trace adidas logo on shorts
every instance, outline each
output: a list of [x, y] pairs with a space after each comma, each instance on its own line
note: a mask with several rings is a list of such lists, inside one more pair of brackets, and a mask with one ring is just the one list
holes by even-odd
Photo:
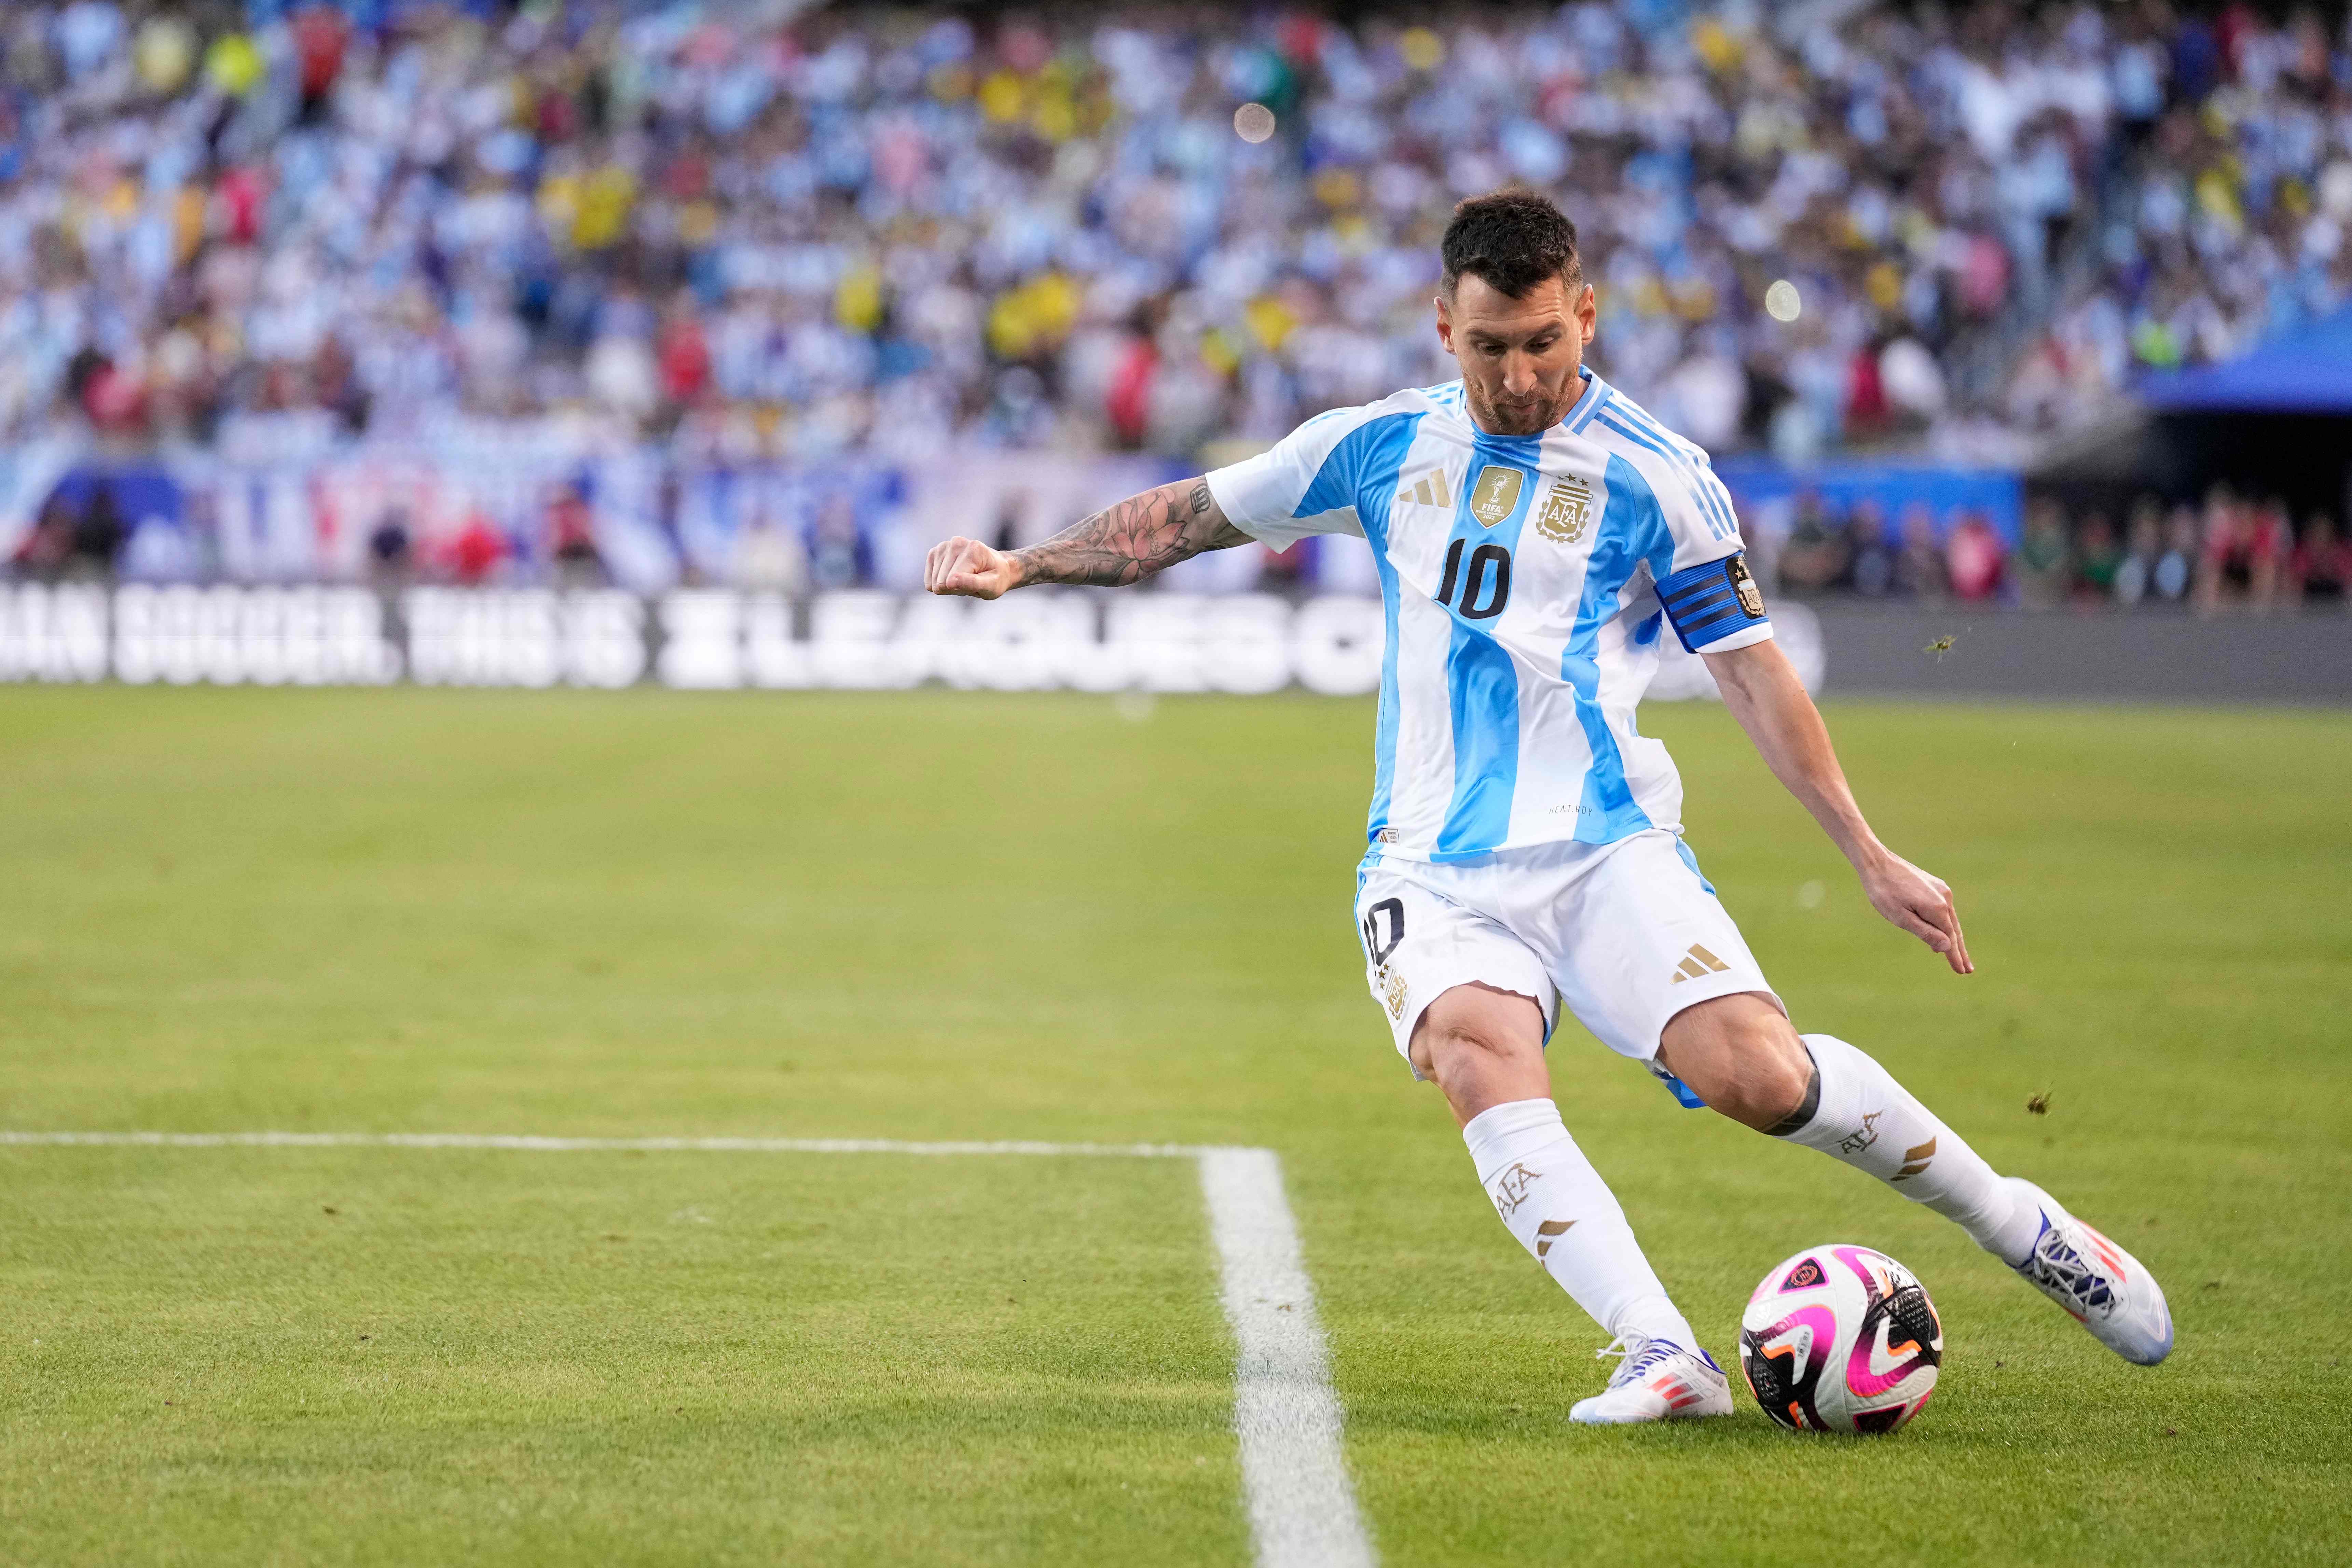
[[1680, 984], [1685, 980], [1705, 978], [1709, 973], [1726, 973], [1729, 967], [1702, 945], [1694, 942], [1677, 966], [1671, 984]]

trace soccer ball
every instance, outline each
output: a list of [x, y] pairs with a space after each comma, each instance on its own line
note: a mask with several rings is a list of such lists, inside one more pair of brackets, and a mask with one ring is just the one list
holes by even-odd
[[1873, 1248], [1836, 1243], [1806, 1248], [1778, 1264], [1759, 1283], [1744, 1312], [1738, 1349], [1741, 1368], [1749, 1390], [1768, 1415], [1789, 1429], [1864, 1433], [1891, 1433], [1923, 1409], [1936, 1386], [1943, 1347], [1941, 1321], [1923, 1286], [1899, 1263]]

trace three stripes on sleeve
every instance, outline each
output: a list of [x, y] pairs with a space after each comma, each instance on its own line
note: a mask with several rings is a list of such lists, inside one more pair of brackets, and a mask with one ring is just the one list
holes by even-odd
[[1769, 621], [1759, 594], [1746, 566], [1744, 551], [1675, 573], [1659, 581], [1656, 588], [1664, 611], [1685, 649], [1696, 652], [1741, 629]]

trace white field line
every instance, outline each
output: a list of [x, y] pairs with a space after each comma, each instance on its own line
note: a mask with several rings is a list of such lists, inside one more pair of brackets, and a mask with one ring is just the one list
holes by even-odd
[[499, 1150], [526, 1152], [656, 1152], [881, 1153], [929, 1156], [962, 1155], [1029, 1155], [1169, 1158], [1198, 1157], [1211, 1151], [1202, 1146], [1169, 1144], [1105, 1144], [1024, 1142], [909, 1142], [887, 1140], [713, 1137], [613, 1138], [494, 1134], [359, 1133], [266, 1131], [206, 1133], [137, 1131], [0, 1131], [0, 1145], [122, 1145], [172, 1147], [373, 1147]]
[[1199, 1160], [1201, 1180], [1222, 1268], [1223, 1306], [1238, 1343], [1234, 1421], [1259, 1568], [1315, 1564], [1340, 1568], [1370, 1568], [1374, 1555], [1358, 1512], [1341, 1454], [1341, 1413], [1328, 1377], [1328, 1354], [1276, 1152], [1260, 1147], [1203, 1150]]
[[578, 1138], [539, 1135], [256, 1132], [35, 1131], [0, 1130], [0, 1145], [79, 1146], [472, 1149], [522, 1152], [773, 1152], [1191, 1158], [1196, 1164], [1220, 1265], [1223, 1306], [1237, 1343], [1234, 1422], [1257, 1568], [1370, 1568], [1375, 1557], [1356, 1505], [1341, 1453], [1342, 1415], [1328, 1376], [1328, 1353], [1276, 1152], [1261, 1148], [1189, 1145], [764, 1138]]

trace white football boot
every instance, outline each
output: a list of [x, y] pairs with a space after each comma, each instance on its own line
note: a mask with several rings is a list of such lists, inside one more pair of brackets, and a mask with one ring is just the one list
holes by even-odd
[[1622, 1358], [1603, 1393], [1576, 1403], [1570, 1416], [1576, 1423], [1600, 1425], [1630, 1424], [1732, 1415], [1733, 1407], [1727, 1377], [1704, 1351], [1688, 1349], [1671, 1340], [1628, 1333], [1596, 1353], [1600, 1358], [1617, 1355]]
[[2036, 1185], [2021, 1178], [2006, 1178], [2011, 1188], [2038, 1205], [2042, 1224], [2031, 1255], [2015, 1271], [2084, 1324], [2096, 1339], [2127, 1361], [2147, 1366], [2162, 1362], [2173, 1346], [2174, 1330], [2164, 1292], [2145, 1266], [2099, 1232], [2077, 1219]]

